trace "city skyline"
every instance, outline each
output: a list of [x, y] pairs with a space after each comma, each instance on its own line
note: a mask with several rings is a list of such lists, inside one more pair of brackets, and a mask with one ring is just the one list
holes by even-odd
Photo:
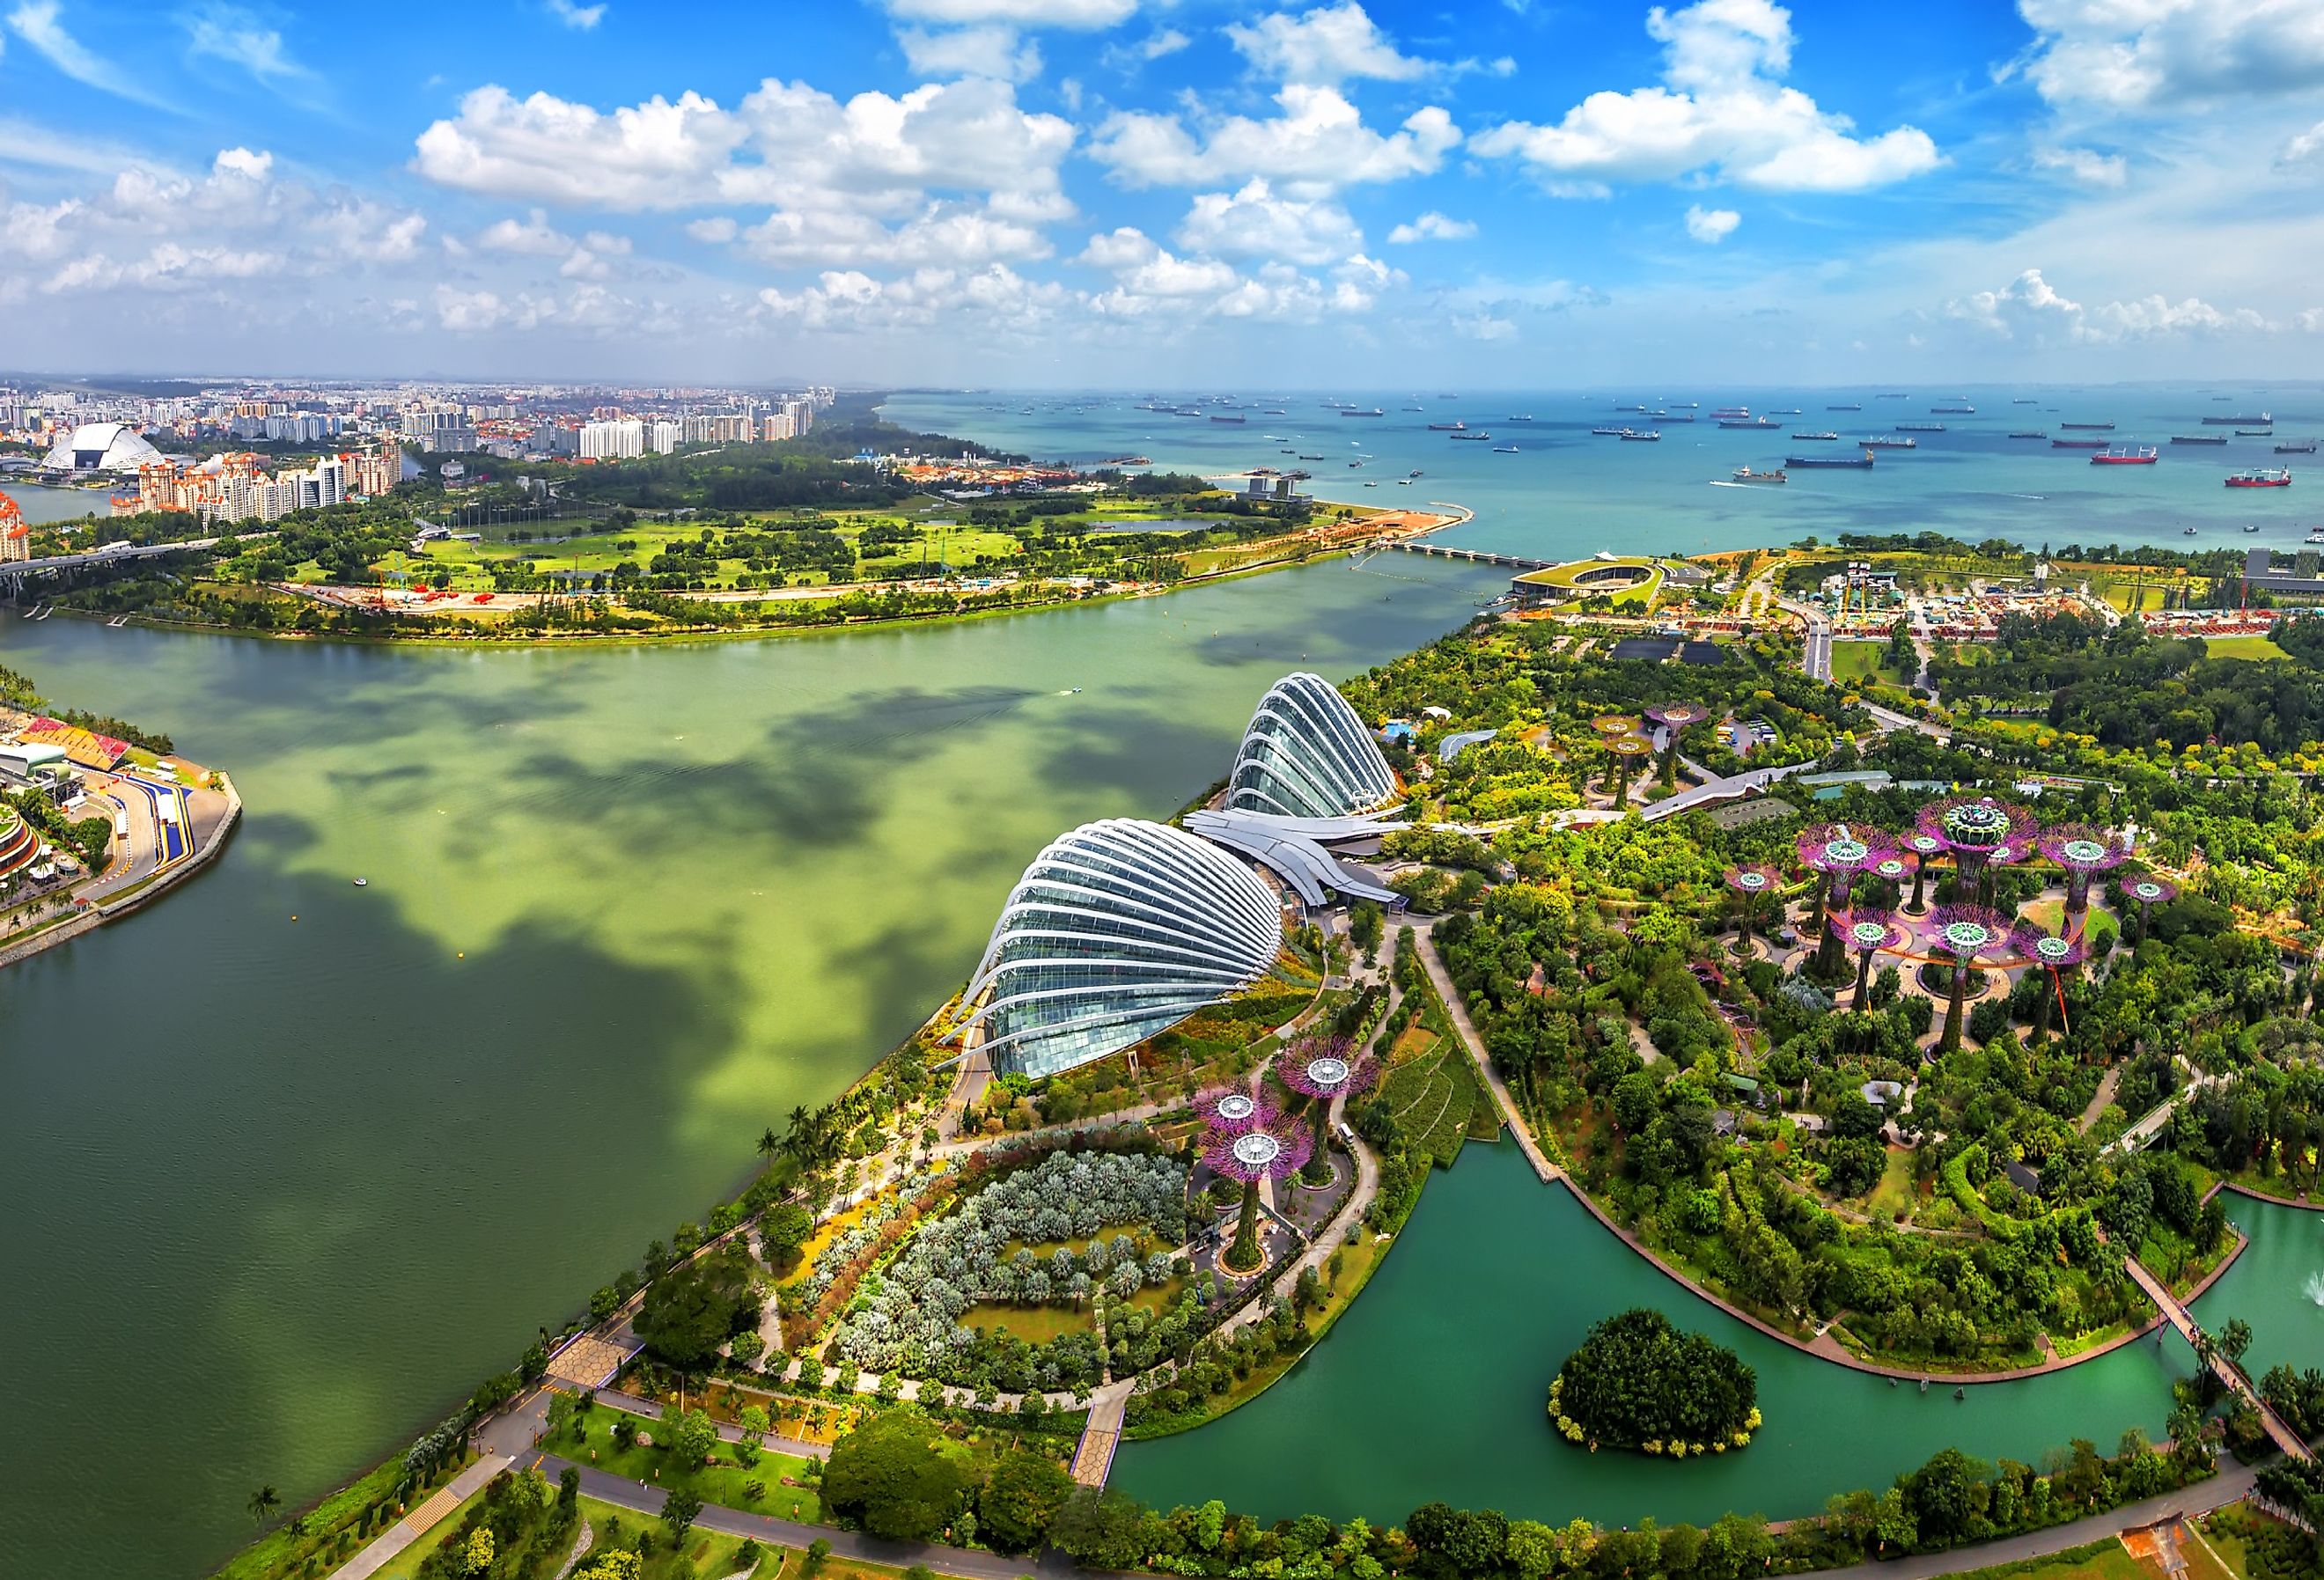
[[1462, 13], [1347, 0], [1252, 13], [1191, 0], [889, 0], [779, 18], [713, 5], [676, 28], [625, 0], [503, 0], [407, 27], [216, 0], [152, 14], [92, 0], [14, 0], [0, 9], [0, 298], [23, 367], [272, 376], [775, 383], [808, 374], [862, 383], [1568, 386], [1631, 379], [1796, 384], [1858, 379], [2079, 380], [2297, 376], [2324, 339], [2324, 295], [2300, 266], [2324, 238], [2324, 13], [2279, 0], [2225, 12], [2158, 0], [2129, 20], [2069, 0], [1968, 5], [1863, 21], [1833, 5], [1725, 0], [1569, 13], [1526, 0]]

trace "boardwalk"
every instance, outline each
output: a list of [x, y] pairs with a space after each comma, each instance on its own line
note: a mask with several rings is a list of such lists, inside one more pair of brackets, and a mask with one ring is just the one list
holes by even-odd
[[[2258, 1396], [2238, 1367], [2215, 1350], [2208, 1351], [2210, 1367], [2224, 1383], [2257, 1411], [2271, 1438], [2282, 1451], [2292, 1458], [2308, 1459], [2314, 1457], [2305, 1442]], [[2200, 1329], [2185, 1308], [2155, 1277], [2134, 1258], [2125, 1257], [2125, 1269], [2184, 1340], [2202, 1354], [2207, 1352], [2199, 1342]]]
[[1127, 1400], [1134, 1386], [1132, 1380], [1125, 1380], [1101, 1387], [1093, 1397], [1084, 1432], [1077, 1446], [1071, 1471], [1073, 1480], [1083, 1486], [1102, 1487], [1105, 1484], [1123, 1428]]

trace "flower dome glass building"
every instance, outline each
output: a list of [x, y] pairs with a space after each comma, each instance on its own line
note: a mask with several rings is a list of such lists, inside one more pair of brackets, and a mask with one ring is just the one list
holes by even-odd
[[1130, 1047], [1259, 978], [1273, 966], [1283, 943], [1280, 903], [1249, 868], [1196, 837], [1167, 826], [1131, 819], [1105, 819], [1061, 835], [1037, 856], [1010, 895], [965, 996], [996, 1073], [1047, 1076]]
[[1395, 798], [1395, 780], [1369, 728], [1335, 688], [1314, 674], [1299, 671], [1282, 679], [1265, 695], [1247, 727], [1231, 774], [1225, 805], [1229, 808], [1285, 817], [1326, 818], [1378, 808]]

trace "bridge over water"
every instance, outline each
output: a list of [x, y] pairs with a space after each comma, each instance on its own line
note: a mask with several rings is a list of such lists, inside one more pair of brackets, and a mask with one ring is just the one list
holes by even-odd
[[2188, 1311], [2151, 1272], [2132, 1257], [2125, 1256], [2125, 1270], [2186, 1342], [2208, 1357], [2209, 1366], [2224, 1384], [2256, 1410], [2272, 1441], [2291, 1458], [2305, 1460], [2314, 1457], [2305, 1441], [2258, 1395], [2240, 1369], [2224, 1354], [2199, 1342], [2200, 1330]]

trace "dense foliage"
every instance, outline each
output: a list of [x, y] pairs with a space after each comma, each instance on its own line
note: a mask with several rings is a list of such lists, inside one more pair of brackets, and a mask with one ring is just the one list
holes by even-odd
[[1657, 1310], [1637, 1307], [1594, 1324], [1581, 1347], [1564, 1362], [1550, 1389], [1549, 1415], [1562, 1435], [1572, 1442], [1633, 1448], [1679, 1457], [1745, 1446], [1760, 1422], [1755, 1372], [1733, 1353], [1700, 1334], [1683, 1333]]

